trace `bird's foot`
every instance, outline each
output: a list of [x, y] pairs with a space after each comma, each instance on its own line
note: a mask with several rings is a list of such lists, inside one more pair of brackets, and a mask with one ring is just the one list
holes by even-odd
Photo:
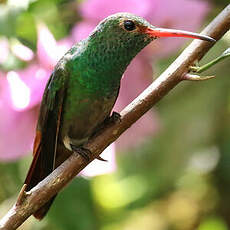
[[104, 125], [108, 125], [111, 121], [112, 123], [121, 122], [121, 115], [117, 112], [113, 111], [111, 116], [107, 117], [105, 121], [104, 120]]
[[112, 122], [116, 123], [117, 122], [121, 122], [121, 115], [117, 112], [113, 111], [111, 116], [109, 118]]
[[[92, 154], [92, 152], [90, 150], [83, 147], [76, 146], [72, 144], [71, 143], [71, 147], [72, 151], [76, 152], [84, 158], [87, 162], [90, 161]], [[95, 158], [102, 161], [108, 161], [104, 159], [103, 158], [99, 156]]]
[[73, 145], [72, 143], [71, 146], [72, 151], [76, 152], [80, 155], [87, 161], [89, 161], [91, 157], [92, 154], [91, 151], [85, 148]]

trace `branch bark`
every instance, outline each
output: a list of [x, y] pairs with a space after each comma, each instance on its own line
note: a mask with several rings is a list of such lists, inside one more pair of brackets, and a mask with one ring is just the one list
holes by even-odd
[[[106, 147], [114, 141], [127, 129], [160, 100], [173, 88], [180, 82], [187, 79], [183, 77], [189, 72], [189, 66], [193, 65], [195, 61], [200, 60], [214, 44], [209, 42], [194, 40], [175, 61], [142, 93], [130, 104], [121, 112], [121, 120], [118, 122], [112, 122], [102, 130], [85, 145], [84, 147], [88, 149], [93, 153], [90, 161], [94, 160]], [[20, 196], [20, 202], [14, 204], [7, 214], [0, 220], [0, 230], [13, 230], [20, 226], [24, 221], [64, 187], [85, 167], [90, 163], [85, 161], [82, 157], [75, 153], [73, 153], [67, 160], [36, 186], [28, 192], [21, 191]], [[218, 40], [230, 29], [230, 4], [201, 32]]]

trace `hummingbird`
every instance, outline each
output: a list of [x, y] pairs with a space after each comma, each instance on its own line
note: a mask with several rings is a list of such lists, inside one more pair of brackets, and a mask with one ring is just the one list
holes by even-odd
[[[87, 38], [74, 45], [58, 62], [53, 71], [49, 79], [44, 92], [41, 104], [33, 150], [33, 159], [25, 181], [26, 187], [25, 192], [31, 189], [47, 176], [64, 161], [76, 150], [85, 160], [89, 160], [91, 154], [89, 150], [83, 148], [83, 146], [88, 140], [103, 124], [106, 120], [111, 118], [110, 114], [118, 96], [120, 85], [120, 81], [124, 72], [131, 61], [143, 48], [154, 40], [160, 37], [184, 37], [204, 40], [210, 42], [214, 42], [214, 39], [205, 35], [179, 30], [159, 28], [152, 25], [144, 19], [138, 16], [128, 13], [116, 13], [106, 18], [100, 22]], [[41, 219], [45, 216], [55, 197], [54, 197], [33, 214], [37, 219]]]

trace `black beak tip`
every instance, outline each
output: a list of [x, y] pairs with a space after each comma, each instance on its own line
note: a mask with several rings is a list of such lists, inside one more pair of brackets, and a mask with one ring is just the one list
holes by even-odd
[[216, 41], [216, 40], [208, 36], [207, 37], [206, 41], [207, 41], [215, 43]]

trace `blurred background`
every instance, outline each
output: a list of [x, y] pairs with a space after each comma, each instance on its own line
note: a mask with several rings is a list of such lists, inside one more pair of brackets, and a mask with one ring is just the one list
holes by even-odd
[[[23, 230], [67, 230], [71, 229], [86, 230], [207, 230], [230, 230], [230, 115], [230, 98], [229, 59], [207, 70], [203, 75], [216, 75], [215, 79], [202, 82], [188, 82], [182, 83], [174, 89], [115, 143], [102, 154], [109, 162], [100, 162], [96, 161], [86, 168], [82, 174], [78, 177], [58, 195], [46, 218], [40, 222], [31, 217], [19, 228]], [[124, 0], [109, 1], [105, 0], [0, 0], [0, 218], [4, 215], [15, 201], [22, 185], [32, 159], [31, 153], [38, 112], [44, 87], [55, 64], [59, 59], [74, 43], [87, 36], [99, 21], [110, 14], [118, 12], [130, 12], [144, 17], [156, 26], [200, 32], [229, 2], [225, 0]], [[157, 40], [143, 50], [129, 66], [122, 81], [121, 93], [114, 109], [119, 112], [160, 74], [191, 41], [191, 39], [170, 38]], [[201, 63], [210, 61], [230, 46], [230, 34], [226, 34], [208, 53]]]

